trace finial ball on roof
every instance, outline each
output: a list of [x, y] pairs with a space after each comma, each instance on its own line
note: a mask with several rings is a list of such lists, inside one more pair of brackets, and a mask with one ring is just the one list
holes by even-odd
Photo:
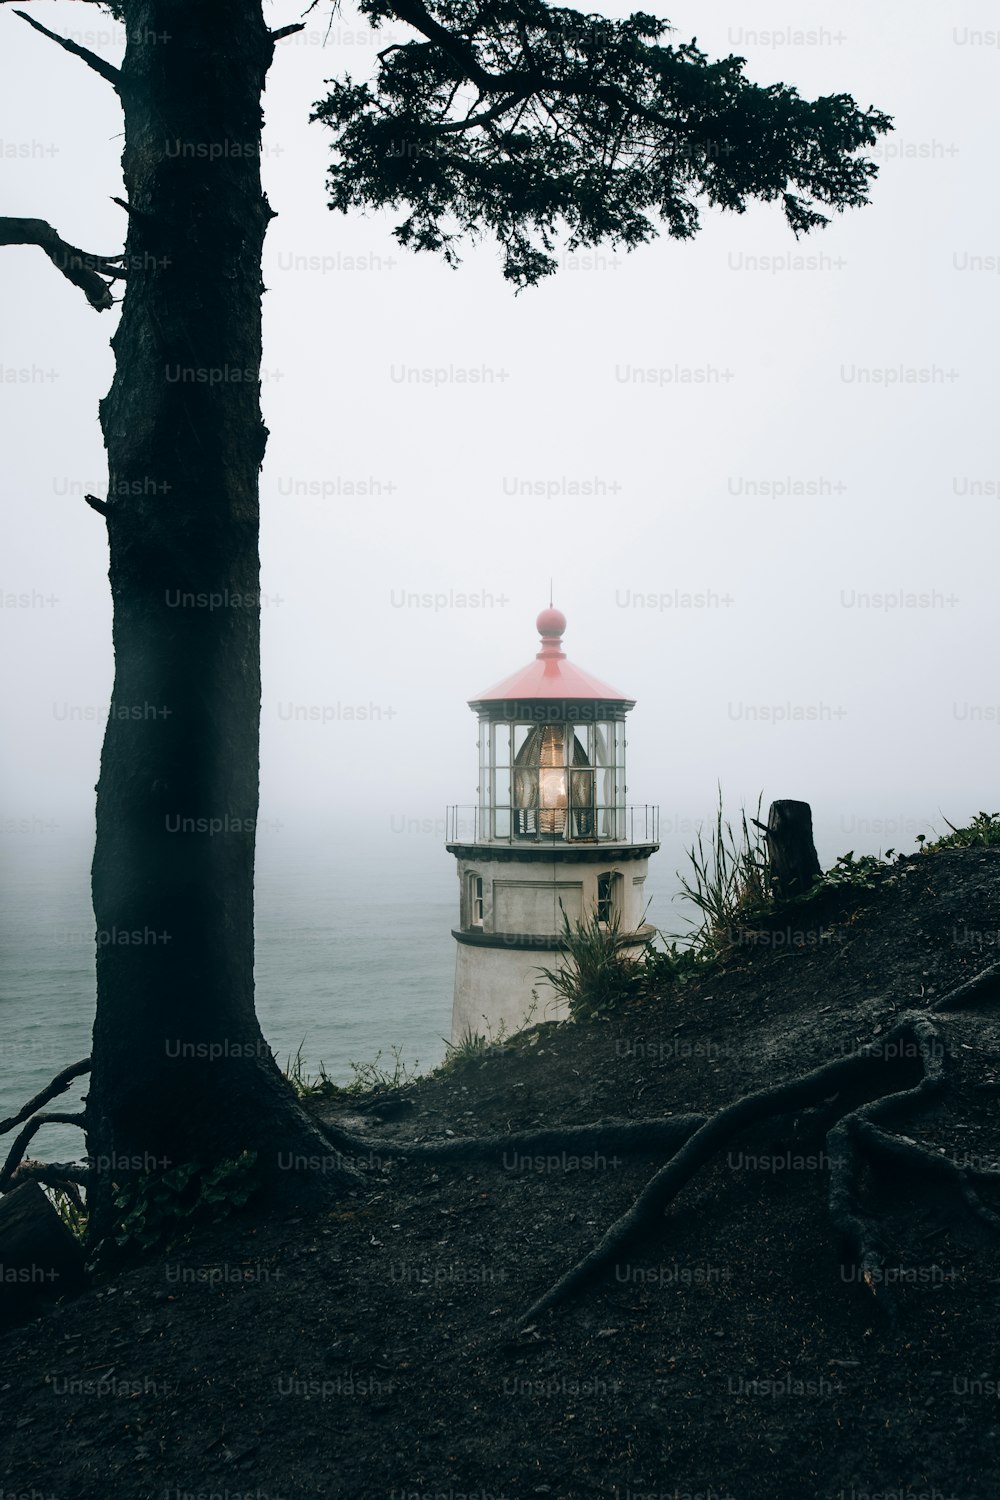
[[560, 610], [550, 607], [543, 610], [538, 616], [536, 622], [536, 627], [541, 637], [561, 637], [566, 629], [566, 617]]

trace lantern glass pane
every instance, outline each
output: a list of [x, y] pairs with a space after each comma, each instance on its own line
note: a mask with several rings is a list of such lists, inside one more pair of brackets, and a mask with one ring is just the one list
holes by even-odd
[[493, 726], [493, 762], [495, 766], [510, 766], [510, 725], [498, 723]]

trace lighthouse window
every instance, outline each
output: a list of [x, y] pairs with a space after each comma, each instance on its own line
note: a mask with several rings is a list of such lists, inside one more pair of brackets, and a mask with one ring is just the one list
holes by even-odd
[[615, 877], [614, 873], [605, 873], [598, 875], [597, 888], [597, 904], [596, 915], [598, 923], [609, 924], [613, 921], [614, 913], [614, 895]]
[[515, 751], [512, 784], [501, 770], [494, 770], [494, 809], [500, 809], [507, 801], [512, 790], [517, 835], [530, 837], [549, 836], [591, 840], [604, 831], [608, 805], [613, 802], [613, 768], [607, 764], [607, 725], [570, 727], [550, 724], [531, 727], [515, 726], [514, 737]]
[[483, 878], [472, 874], [469, 878], [470, 916], [470, 926], [483, 926]]
[[613, 837], [616, 832], [616, 810], [620, 800], [617, 793], [616, 775], [618, 766], [617, 753], [617, 726], [608, 723], [594, 725], [594, 763], [597, 768], [597, 806], [600, 811], [599, 834], [603, 837]]
[[[515, 759], [514, 789], [518, 820], [518, 834], [563, 835], [565, 828], [567, 804], [566, 750], [563, 725], [538, 725], [527, 731]], [[521, 725], [515, 728], [515, 744], [521, 731]]]
[[595, 778], [588, 753], [590, 733], [590, 725], [573, 733], [572, 768], [570, 775], [571, 802], [573, 813], [572, 833], [575, 838], [588, 838], [594, 837], [595, 815]]

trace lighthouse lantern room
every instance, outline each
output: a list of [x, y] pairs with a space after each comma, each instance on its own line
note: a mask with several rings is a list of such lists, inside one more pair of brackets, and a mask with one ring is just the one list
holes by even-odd
[[644, 923], [644, 885], [650, 856], [658, 849], [657, 808], [627, 804], [625, 720], [635, 702], [570, 663], [561, 648], [566, 616], [550, 606], [537, 617], [541, 648], [528, 666], [469, 701], [479, 720], [479, 781], [477, 805], [448, 808], [448, 849], [457, 859], [460, 888], [460, 923], [453, 931], [457, 946], [452, 1042], [468, 1034], [511, 1034], [533, 1014], [536, 1021], [563, 1018], [566, 1006], [540, 978], [539, 970], [564, 964], [564, 914], [572, 926], [589, 916], [617, 927], [623, 948], [639, 952], [654, 931]]

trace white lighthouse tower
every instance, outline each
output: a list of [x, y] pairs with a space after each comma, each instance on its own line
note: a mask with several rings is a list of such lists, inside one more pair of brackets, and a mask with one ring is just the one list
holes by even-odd
[[566, 1007], [539, 978], [539, 968], [556, 968], [562, 960], [563, 912], [571, 925], [594, 915], [603, 923], [616, 919], [626, 947], [639, 951], [655, 930], [644, 924], [644, 886], [649, 858], [658, 848], [657, 808], [626, 804], [625, 721], [635, 702], [567, 661], [562, 646], [566, 616], [550, 606], [536, 618], [542, 646], [531, 664], [468, 701], [479, 720], [479, 781], [477, 806], [449, 808], [447, 848], [457, 859], [460, 890], [452, 1042], [470, 1032], [495, 1036], [502, 1024], [509, 1035], [531, 1014], [533, 989], [541, 1003], [535, 1021], [561, 1019]]

